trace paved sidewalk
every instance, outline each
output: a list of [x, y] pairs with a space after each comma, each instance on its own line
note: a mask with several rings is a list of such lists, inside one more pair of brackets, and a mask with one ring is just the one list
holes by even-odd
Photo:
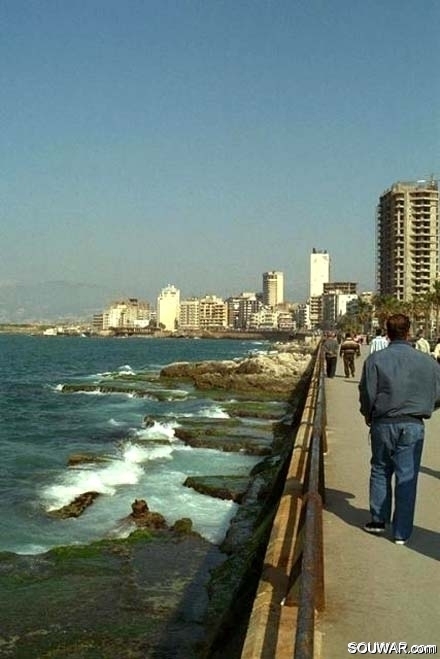
[[340, 659], [351, 656], [348, 650], [348, 642], [406, 642], [408, 646], [436, 644], [440, 653], [440, 410], [426, 424], [426, 436], [419, 483], [414, 532], [407, 546], [396, 546], [388, 533], [384, 536], [371, 536], [362, 530], [363, 523], [369, 521], [368, 492], [370, 448], [367, 428], [359, 412], [358, 385], [363, 360], [368, 354], [368, 347], [363, 345], [361, 358], [356, 361], [356, 378], [344, 379], [342, 359], [338, 358], [336, 377], [326, 381], [328, 454], [325, 459], [326, 469], [326, 501], [324, 515], [324, 539], [326, 607], [317, 619], [317, 643], [322, 659]]

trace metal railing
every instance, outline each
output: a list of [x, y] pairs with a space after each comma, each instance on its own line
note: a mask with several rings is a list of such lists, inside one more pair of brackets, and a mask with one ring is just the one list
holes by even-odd
[[325, 497], [324, 464], [324, 454], [327, 450], [326, 435], [326, 418], [323, 352], [321, 347], [317, 357], [312, 383], [315, 388], [313, 398], [313, 423], [310, 441], [308, 448], [307, 464], [303, 488], [303, 501], [298, 533], [302, 546], [302, 554], [299, 578], [299, 591], [296, 598], [292, 587], [285, 600], [285, 605], [296, 606], [298, 610], [294, 647], [294, 659], [312, 659], [314, 655], [314, 633], [316, 612], [324, 608], [323, 532], [323, 505]]
[[322, 510], [324, 499], [324, 454], [326, 450], [326, 423], [324, 361], [322, 346], [318, 346], [300, 423], [295, 432], [294, 442], [283, 491], [278, 506], [265, 556], [263, 568], [254, 602], [240, 659], [314, 659], [315, 616], [324, 606], [324, 595]]

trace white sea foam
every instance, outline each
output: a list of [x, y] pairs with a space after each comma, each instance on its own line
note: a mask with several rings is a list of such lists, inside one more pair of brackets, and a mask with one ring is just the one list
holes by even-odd
[[[120, 459], [114, 459], [104, 466], [97, 467], [92, 465], [70, 469], [62, 474], [58, 482], [46, 488], [43, 493], [43, 497], [47, 510], [54, 510], [73, 501], [78, 496], [86, 492], [93, 491], [113, 496], [119, 486], [137, 484], [145, 472], [141, 464], [161, 460], [170, 460], [175, 447], [168, 444], [161, 445], [155, 444], [140, 446], [134, 442], [128, 441], [122, 446]], [[174, 432], [169, 427], [168, 433]]]
[[[41, 368], [31, 375], [45, 384], [47, 398], [24, 399], [24, 405], [29, 404], [31, 412], [27, 415], [22, 442], [17, 442], [15, 463], [12, 458], [2, 466], [3, 476], [6, 480], [5, 495], [0, 505], [1, 520], [7, 520], [8, 532], [1, 540], [1, 549], [39, 554], [52, 546], [89, 542], [104, 536], [130, 513], [131, 505], [135, 498], [145, 498], [151, 509], [163, 513], [169, 525], [183, 517], [192, 516], [195, 530], [214, 542], [222, 539], [230, 518], [237, 508], [236, 504], [200, 494], [182, 484], [188, 476], [245, 471], [255, 463], [256, 458], [187, 446], [175, 437], [174, 430], [182, 413], [196, 418], [202, 426], [209, 420], [227, 418], [222, 402], [201, 399], [190, 384], [176, 391], [155, 383], [159, 390], [161, 403], [154, 403], [143, 398], [128, 398], [128, 393], [103, 394], [98, 388], [116, 376], [160, 369], [169, 362], [168, 346], [162, 341], [152, 342], [151, 361], [149, 351], [139, 350], [140, 342], [117, 344], [108, 340], [114, 362], [109, 364], [107, 351], [92, 351], [90, 342], [84, 342], [84, 354], [81, 359], [64, 343], [54, 347], [54, 357], [58, 359], [55, 380], [49, 381], [42, 353]], [[78, 495], [95, 489], [102, 494], [78, 519], [57, 521], [46, 515], [41, 515], [41, 509], [55, 509], [72, 502]], [[78, 450], [113, 456], [111, 461], [91, 463], [74, 467], [65, 466], [66, 452]], [[78, 392], [82, 397], [59, 396], [65, 383], [84, 384], [91, 388], [91, 392]], [[47, 403], [52, 403], [57, 411], [49, 424], [42, 424], [37, 438], [36, 426], [40, 410], [52, 412]], [[10, 511], [9, 491], [14, 498], [18, 490], [23, 503], [13, 520], [8, 518]], [[148, 428], [142, 426], [142, 420], [147, 414], [153, 418], [160, 413], [159, 420]], [[32, 476], [24, 482], [20, 470], [23, 463], [32, 470]], [[238, 352], [246, 353], [251, 345], [244, 341]], [[72, 415], [71, 404], [86, 408]], [[10, 464], [16, 463], [17, 468], [9, 481]], [[172, 403], [161, 401], [167, 396], [178, 400]], [[257, 349], [264, 349], [266, 345], [253, 345]], [[154, 385], [146, 385], [147, 389], [154, 391]], [[92, 397], [88, 403], [85, 394]], [[181, 360], [189, 359], [184, 353]]]
[[82, 391], [73, 392], [74, 394], [93, 395], [98, 395], [107, 396], [109, 395], [122, 397], [130, 399], [139, 398], [134, 393], [130, 392], [119, 391], [113, 392], [103, 392], [98, 388], [91, 391], [86, 391], [80, 390]]
[[164, 438], [171, 441], [175, 439], [174, 428], [178, 425], [176, 422], [162, 423], [154, 421], [152, 426], [139, 430], [135, 430], [135, 435], [141, 439], [160, 439]]
[[229, 418], [229, 415], [219, 406], [212, 406], [200, 409], [196, 416], [212, 418]]
[[27, 555], [33, 555], [40, 554], [47, 551], [51, 548], [48, 546], [37, 544], [25, 544], [27, 545], [21, 546], [17, 549], [12, 549], [15, 553]]
[[[230, 418], [228, 413], [223, 410], [220, 406], [211, 406], [202, 408], [194, 412], [185, 412], [179, 413], [179, 417], [184, 418], [192, 418], [196, 417], [211, 418]], [[167, 416], [175, 416], [175, 412], [169, 412]]]
[[168, 467], [164, 481], [164, 474], [160, 473], [153, 475], [145, 489], [145, 495], [150, 509], [163, 513], [169, 525], [183, 517], [190, 517], [193, 522], [193, 528], [209, 541], [215, 543], [220, 543], [223, 539], [231, 519], [235, 514], [239, 505], [229, 500], [223, 500], [201, 494], [191, 488], [181, 487], [188, 474], [180, 471], [171, 471]]
[[94, 491], [104, 494], [113, 495], [117, 487], [122, 485], [137, 484], [144, 471], [139, 464], [129, 461], [115, 460], [104, 467], [75, 469], [64, 472], [59, 482], [48, 487], [44, 490], [43, 495], [47, 510], [54, 510], [73, 501], [77, 497], [85, 492]]
[[121, 374], [127, 374], [134, 375], [135, 373], [135, 372], [130, 365], [126, 364], [120, 367], [119, 366], [118, 372]]
[[173, 401], [175, 400], [180, 401], [186, 400], [188, 397], [188, 392], [183, 390], [162, 390], [169, 395], [165, 396], [167, 401]]
[[165, 458], [170, 458], [173, 448], [168, 445], [153, 445], [145, 447], [130, 443], [125, 446], [123, 453], [123, 457], [125, 462], [136, 464], [142, 463], [147, 461]]

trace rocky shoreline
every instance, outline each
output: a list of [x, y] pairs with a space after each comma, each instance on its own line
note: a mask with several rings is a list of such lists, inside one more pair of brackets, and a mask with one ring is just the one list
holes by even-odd
[[[277, 344], [269, 355], [253, 354], [242, 360], [169, 364], [159, 375], [160, 385], [176, 392], [180, 383], [190, 380], [197, 391], [222, 401], [233, 392], [235, 401], [226, 403], [229, 419], [192, 420], [180, 424], [176, 431], [177, 438], [192, 446], [244, 452], [262, 457], [247, 477], [224, 476], [188, 478], [184, 484], [206, 495], [229, 498], [240, 505], [221, 546], [212, 545], [193, 531], [190, 519], [182, 518], [169, 529], [161, 512], [150, 511], [141, 493], [123, 522], [135, 529], [125, 540], [109, 539], [83, 546], [61, 547], [37, 556], [19, 556], [8, 553], [0, 554], [0, 586], [6, 595], [0, 603], [1, 626], [0, 657], [56, 659], [129, 658], [204, 659], [224, 656], [235, 657], [234, 646], [240, 643], [240, 615], [245, 617], [254, 591], [271, 526], [276, 500], [280, 493], [297, 423], [300, 417], [313, 360], [312, 350], [301, 344]], [[104, 385], [120, 392], [121, 385], [140, 395], [158, 395], [157, 381], [147, 375], [137, 377], [121, 376]], [[93, 504], [96, 493], [88, 492], [67, 510], [58, 511], [59, 517], [86, 514], [87, 506]], [[82, 461], [106, 459], [99, 455], [70, 456], [72, 467]], [[66, 387], [66, 395], [79, 388]]]

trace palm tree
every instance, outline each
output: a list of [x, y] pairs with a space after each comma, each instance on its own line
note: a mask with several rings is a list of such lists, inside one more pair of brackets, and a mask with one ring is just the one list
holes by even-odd
[[415, 295], [411, 299], [405, 303], [406, 311], [411, 320], [411, 325], [413, 334], [417, 334], [417, 333], [420, 328], [420, 326], [425, 324], [424, 320], [425, 318], [425, 303], [424, 296], [420, 295]]
[[344, 334], [348, 332], [352, 333], [357, 334], [359, 330], [359, 326], [356, 321], [357, 316], [352, 314], [346, 313], [345, 315], [341, 316], [337, 319], [335, 328], [342, 334]]
[[386, 323], [387, 318], [392, 315], [398, 313], [404, 313], [405, 309], [404, 303], [391, 295], [375, 295], [373, 298], [374, 315], [378, 320], [380, 327], [384, 327]]
[[440, 305], [440, 279], [436, 279], [433, 283], [431, 295], [432, 306], [435, 316], [435, 331], [437, 336], [439, 336], [439, 327]]
[[367, 334], [371, 332], [372, 319], [372, 315], [373, 307], [371, 303], [358, 296], [356, 317], [359, 324], [361, 328], [361, 333]]

